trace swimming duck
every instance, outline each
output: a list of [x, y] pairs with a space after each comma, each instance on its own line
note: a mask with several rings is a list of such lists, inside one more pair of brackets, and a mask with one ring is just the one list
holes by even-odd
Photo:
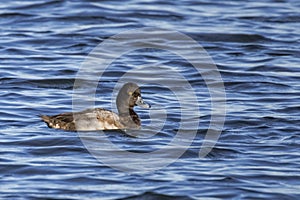
[[118, 111], [118, 114], [108, 110], [101, 108], [89, 109], [79, 112], [73, 112], [64, 113], [52, 116], [42, 115], [40, 116], [43, 121], [51, 128], [61, 129], [73, 131], [87, 131], [104, 130], [127, 129], [139, 129], [141, 126], [141, 122], [138, 116], [133, 109], [134, 106], [139, 106], [143, 108], [150, 108], [150, 105], [144, 102], [141, 96], [141, 92], [139, 86], [134, 83], [126, 83], [120, 90], [117, 96], [116, 103]]

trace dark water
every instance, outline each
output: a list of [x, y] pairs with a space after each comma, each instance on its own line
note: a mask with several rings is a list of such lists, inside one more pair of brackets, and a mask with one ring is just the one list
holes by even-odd
[[[241, 1], [157, 1], [153, 0], [137, 1], [40, 1], [9, 1], [0, 3], [0, 128], [0, 177], [0, 199], [300, 199], [300, 133], [299, 124], [300, 68], [299, 64], [300, 50], [300, 5], [298, 0]], [[139, 174], [130, 174], [110, 168], [93, 157], [85, 147], [77, 133], [50, 129], [38, 119], [38, 114], [55, 114], [72, 110], [73, 84], [80, 66], [90, 51], [106, 38], [123, 31], [146, 26], [151, 26], [176, 30], [190, 36], [204, 47], [216, 63], [224, 81], [227, 99], [227, 116], [222, 134], [215, 148], [205, 158], [199, 159], [198, 154], [202, 139], [208, 129], [210, 118], [210, 98], [202, 78], [189, 69], [189, 63], [178, 60], [173, 56], [155, 51], [137, 51], [123, 57], [112, 64], [111, 71], [106, 71], [105, 81], [99, 85], [96, 96], [97, 100], [96, 105], [110, 109], [113, 89], [118, 79], [129, 67], [153, 62], [175, 67], [185, 72], [185, 76], [198, 88], [197, 93], [201, 109], [201, 122], [194, 143], [177, 161], [157, 171]], [[160, 85], [144, 86], [144, 98], [168, 112], [166, 127], [155, 137], [138, 139], [127, 137], [117, 132], [106, 133], [113, 143], [130, 151], [142, 152], [146, 149], [155, 149], [168, 144], [178, 129], [178, 104], [173, 101], [173, 93]], [[143, 123], [149, 123], [149, 111], [138, 109], [140, 116], [145, 119]], [[142, 82], [138, 77], [132, 77], [133, 81]]]

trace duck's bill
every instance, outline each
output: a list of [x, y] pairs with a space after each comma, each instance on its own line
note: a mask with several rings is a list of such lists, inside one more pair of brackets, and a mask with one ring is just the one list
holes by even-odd
[[136, 102], [136, 105], [141, 107], [144, 108], [150, 108], [151, 107], [150, 104], [145, 103], [143, 99], [141, 99], [143, 98], [139, 96]]

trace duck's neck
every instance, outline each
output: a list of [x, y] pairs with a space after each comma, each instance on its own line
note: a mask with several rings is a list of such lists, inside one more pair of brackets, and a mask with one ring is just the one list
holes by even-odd
[[119, 112], [119, 114], [120, 120], [123, 125], [128, 128], [136, 128], [140, 127], [141, 123], [139, 117], [133, 109], [134, 108], [128, 108], [128, 110], [126, 112], [122, 111], [124, 112]]

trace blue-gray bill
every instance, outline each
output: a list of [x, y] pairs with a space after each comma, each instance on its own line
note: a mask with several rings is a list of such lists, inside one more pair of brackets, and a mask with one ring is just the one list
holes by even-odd
[[151, 105], [146, 103], [146, 101], [145, 103], [141, 96], [139, 96], [136, 102], [136, 105], [143, 108], [151, 108]]

